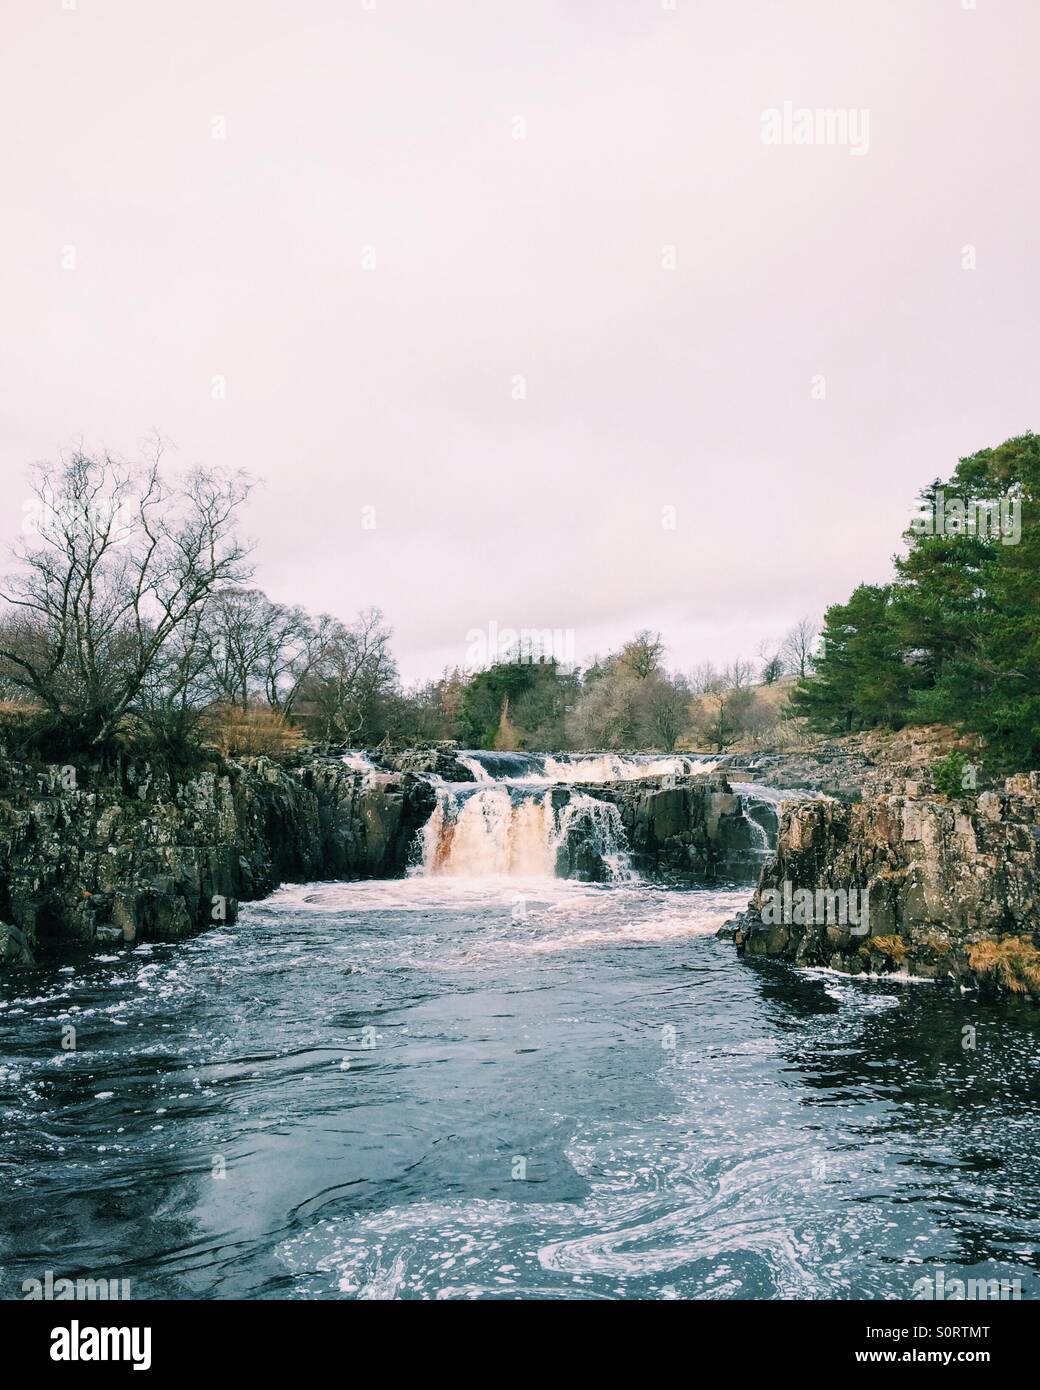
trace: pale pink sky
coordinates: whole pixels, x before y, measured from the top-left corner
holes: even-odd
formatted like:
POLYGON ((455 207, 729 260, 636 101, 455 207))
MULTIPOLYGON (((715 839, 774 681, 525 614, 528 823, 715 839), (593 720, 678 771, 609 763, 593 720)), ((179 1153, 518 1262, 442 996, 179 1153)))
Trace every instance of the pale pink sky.
POLYGON ((1030 0, 826 0, 555 0, 304 0, 223 0, 219 5, 148 0, 4 0, 0 68, 4 213, 0 223, 0 531, 12 540, 21 522, 25 466, 78 442, 130 454, 157 428, 177 461, 247 467, 265 479, 247 520, 259 543, 258 580, 273 597, 348 616, 371 602, 385 609, 407 679, 465 659, 467 630, 484 625, 573 628, 578 656, 607 648, 641 625, 663 629, 674 666, 729 659, 886 571, 920 485, 967 453, 1038 424, 1037 57, 1040 5, 1030 0), (762 143, 762 110, 784 104, 868 110, 869 150, 762 143), (963 246, 976 247, 977 269, 962 269, 963 246), (664 506, 678 509, 675 530, 661 528, 664 506), (826 400, 811 397, 815 375, 826 376, 826 400), (226 378, 226 400, 212 399, 213 377, 226 378), (376 507, 376 529, 362 529, 363 507, 376 507), (663 247, 675 247, 676 269, 662 269, 663 247), (526 378, 526 400, 513 399, 513 377, 526 378))

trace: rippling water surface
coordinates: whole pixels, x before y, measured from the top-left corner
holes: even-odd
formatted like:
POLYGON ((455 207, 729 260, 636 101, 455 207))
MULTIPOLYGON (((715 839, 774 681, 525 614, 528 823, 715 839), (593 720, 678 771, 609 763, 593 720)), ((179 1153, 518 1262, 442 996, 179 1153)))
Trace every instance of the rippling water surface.
POLYGON ((130 1279, 133 1297, 907 1298, 921 1275, 1021 1280, 1023 1297, 1033 1297, 1040 1237, 1040 1033, 1036 1013, 931 986, 799 974, 780 964, 743 965, 713 930, 747 900, 747 889, 677 892, 634 883, 603 887, 554 880, 416 879, 295 887, 244 909, 238 924, 185 942, 89 956, 0 978, 0 1296, 20 1297, 22 1279, 82 1275, 130 1279), (75 1026, 76 1050, 62 1050, 63 1027, 75 1026))

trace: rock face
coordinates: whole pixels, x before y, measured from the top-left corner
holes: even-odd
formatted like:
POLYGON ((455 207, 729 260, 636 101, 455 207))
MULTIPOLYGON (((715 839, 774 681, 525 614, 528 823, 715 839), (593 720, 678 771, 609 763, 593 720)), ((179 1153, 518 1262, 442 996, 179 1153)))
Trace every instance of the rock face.
POLYGON ((431 746, 377 754, 378 765, 393 771, 435 775, 449 782, 472 782, 477 780, 472 770, 464 764, 450 747, 431 745, 431 746))
POLYGON ((725 755, 723 771, 732 782, 758 782, 777 788, 818 792, 848 801, 902 792, 907 783, 928 786, 935 763, 954 746, 961 747, 970 761, 973 757, 970 741, 959 738, 953 730, 943 725, 912 726, 897 732, 870 731, 839 737, 814 747, 782 750, 768 749, 753 753, 725 755))
POLYGON ((858 800, 874 786, 880 774, 879 769, 864 752, 835 748, 825 748, 820 750, 780 753, 768 752, 752 755, 732 755, 725 760, 724 769, 726 776, 736 782, 756 782, 773 787, 810 792, 819 792, 845 800, 858 800))
POLYGON ((731 931, 739 951, 749 955, 779 956, 806 965, 825 965, 852 973, 903 970, 923 977, 961 979, 1034 994, 1030 973, 1040 962, 1031 933, 1040 930, 1040 772, 1009 778, 1001 791, 990 790, 963 801, 908 795, 883 795, 852 805, 816 799, 783 810, 775 856, 766 865, 748 910, 731 931), (835 891, 867 893, 866 922, 841 921, 841 900, 831 896, 835 891), (803 896, 801 913, 792 900, 798 889, 813 894, 812 911, 803 896))
POLYGON ((138 764, 125 771, 120 785, 96 776, 67 777, 69 770, 0 763, 0 959, 0 963, 23 963, 50 938, 92 941, 176 938, 235 917, 240 900, 261 897, 284 880, 392 875, 403 872, 416 831, 431 810, 433 795, 428 783, 409 774, 357 773, 337 759, 315 759, 289 769, 264 759, 252 759, 174 781, 169 772, 138 764))
POLYGON ((642 875, 673 883, 690 883, 722 879, 753 880, 760 868, 770 842, 765 824, 776 818, 768 804, 756 805, 754 821, 746 816, 743 802, 723 776, 705 775, 673 779, 665 786, 660 778, 582 786, 582 792, 617 806, 631 853, 632 866, 642 875))

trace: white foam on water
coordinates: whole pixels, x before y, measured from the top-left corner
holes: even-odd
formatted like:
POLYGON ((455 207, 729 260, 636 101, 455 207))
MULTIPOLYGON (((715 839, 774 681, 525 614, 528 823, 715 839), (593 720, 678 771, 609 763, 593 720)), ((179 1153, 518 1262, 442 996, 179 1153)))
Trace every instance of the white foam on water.
POLYGON ((341 755, 341 761, 352 770, 367 775, 374 774, 377 770, 366 753, 362 750, 348 750, 341 755))
POLYGON ((529 782, 547 781, 555 784, 598 783, 639 780, 646 778, 680 777, 712 772, 718 765, 717 761, 679 756, 663 756, 649 759, 617 754, 600 754, 561 759, 549 755, 544 758, 544 771, 531 773, 515 780, 529 782))
MULTIPOLYGON (((593 948, 623 945, 654 945, 682 939, 714 935, 721 926, 747 905, 747 893, 743 890, 711 893, 709 902, 702 895, 676 893, 671 901, 655 896, 629 905, 622 900, 623 919, 599 926, 575 924, 537 940, 518 943, 516 950, 523 953, 542 955, 593 948)), ((590 914, 583 909, 582 918, 590 914)))
POLYGON ((511 906, 518 896, 549 908, 565 910, 571 901, 587 908, 595 890, 589 884, 546 876, 481 876, 468 879, 457 875, 425 875, 419 872, 400 879, 340 881, 284 886, 258 903, 248 905, 251 912, 280 914, 288 908, 317 913, 344 914, 379 912, 447 912, 481 910, 511 906))
POLYGON ((495 780, 474 756, 463 754, 459 754, 457 758, 458 762, 473 774, 475 781, 479 783, 489 783, 495 780))

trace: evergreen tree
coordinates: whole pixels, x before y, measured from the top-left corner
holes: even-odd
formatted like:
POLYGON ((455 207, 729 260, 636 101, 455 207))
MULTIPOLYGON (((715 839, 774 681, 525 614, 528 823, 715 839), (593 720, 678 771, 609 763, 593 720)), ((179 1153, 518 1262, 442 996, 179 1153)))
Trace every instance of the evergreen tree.
POLYGON ((826 611, 821 646, 814 661, 816 674, 800 681, 791 699, 796 712, 806 715, 813 726, 828 731, 847 732, 884 724, 899 727, 910 710, 910 691, 921 678, 905 652, 897 629, 892 585, 859 585, 846 604, 834 605, 826 611))
POLYGON ((993 766, 1004 769, 1040 766, 1040 530, 1040 437, 1028 433, 960 460, 949 481, 936 480, 921 494, 922 514, 906 533, 907 554, 895 561, 896 579, 890 586, 859 585, 847 603, 833 606, 826 614, 822 651, 815 662, 815 674, 799 684, 792 703, 817 728, 833 731, 940 719, 985 738, 993 766))

